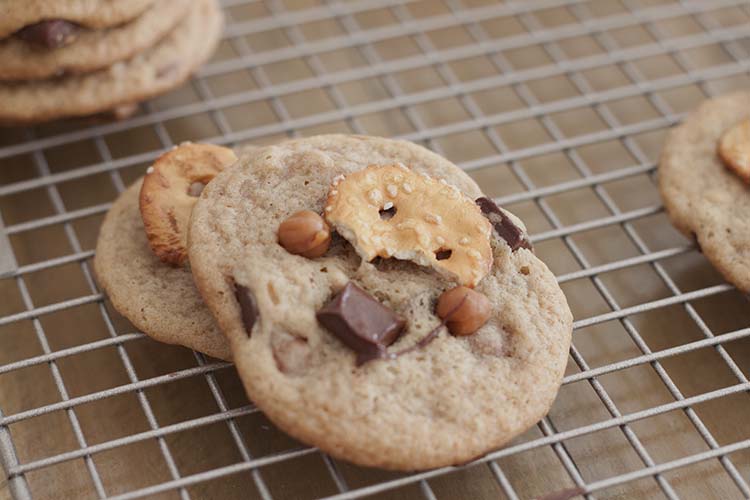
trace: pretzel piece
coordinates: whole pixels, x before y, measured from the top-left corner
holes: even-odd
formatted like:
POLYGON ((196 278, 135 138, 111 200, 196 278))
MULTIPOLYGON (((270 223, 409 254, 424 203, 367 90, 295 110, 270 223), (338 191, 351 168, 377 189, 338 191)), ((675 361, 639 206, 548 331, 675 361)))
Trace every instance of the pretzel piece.
POLYGON ((328 222, 346 239, 350 242, 361 257, 369 261, 377 257, 410 260, 422 266, 430 266, 440 273, 464 286, 475 287, 492 267, 492 253, 490 245, 491 224, 482 214, 478 206, 456 188, 443 180, 439 181, 423 174, 418 174, 402 165, 371 166, 334 181, 330 189, 324 214, 328 222))
POLYGON ((140 210, 149 244, 155 255, 166 264, 177 266, 185 264, 187 257, 187 232, 191 211, 206 184, 226 167, 236 161, 237 157, 231 149, 209 144, 198 144, 186 142, 160 156, 148 170, 143 182, 140 193, 140 210))

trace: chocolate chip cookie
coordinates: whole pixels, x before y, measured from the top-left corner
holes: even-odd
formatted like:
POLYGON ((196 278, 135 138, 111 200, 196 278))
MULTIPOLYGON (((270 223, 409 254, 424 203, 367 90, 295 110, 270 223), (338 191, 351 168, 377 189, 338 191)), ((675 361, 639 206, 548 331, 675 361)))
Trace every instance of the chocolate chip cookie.
POLYGON ((659 186, 664 205, 671 220, 678 229, 695 240, 702 252, 727 280, 745 292, 750 292, 750 196, 750 137, 747 121, 750 117, 750 92, 741 92, 720 97, 706 101, 679 126, 670 132, 664 147, 659 166, 659 186))
POLYGON ((97 30, 76 27, 73 32, 58 23, 48 22, 37 26, 32 30, 28 28, 19 35, 0 40, 0 80, 38 80, 67 74, 92 72, 129 58, 152 46, 176 26, 186 15, 191 5, 190 0, 160 0, 135 19, 121 25, 97 30))
MULTIPOLYGON (((99 29, 119 25, 137 17, 153 4, 155 0, 0 0, 0 39, 42 23, 56 23, 58 28, 67 32, 79 25, 91 28, 99 29), (62 29, 61 23, 70 26, 62 29)), ((43 27, 43 31, 48 31, 47 27, 43 27)))
MULTIPOLYGON (((148 171, 144 179, 139 179, 116 200, 103 222, 97 244, 94 262, 98 282, 107 294, 115 309, 130 320, 137 328, 157 340, 167 343, 182 345, 218 358, 229 360, 231 356, 226 340, 221 335, 194 284, 185 249, 187 225, 194 204, 203 186, 211 180, 217 172, 238 159, 232 150, 214 145, 185 143, 161 156, 148 171)), ((240 155, 252 151, 252 146, 240 149, 240 155)))
POLYGON ((222 172, 206 187, 192 212, 188 249, 196 284, 230 344, 234 359, 249 396, 280 429, 337 457, 363 465, 409 470, 463 463, 498 448, 539 420, 550 408, 561 382, 570 346, 572 317, 567 302, 553 275, 532 252, 522 222, 484 197, 472 179, 447 160, 409 142, 362 136, 329 135, 291 141, 260 149, 222 172))
MULTIPOLYGON (((99 113, 144 100, 178 86, 201 64, 210 56, 219 41, 222 25, 222 15, 216 0, 197 0, 191 3, 190 11, 178 25, 155 45, 129 60, 118 62, 110 67, 90 73, 47 80, 0 83, 0 122, 8 124, 30 123, 71 116, 79 116, 99 113)), ((111 3, 124 4, 130 3, 118 1, 111 3)), ((53 2, 31 2, 36 3, 57 3, 53 2)))

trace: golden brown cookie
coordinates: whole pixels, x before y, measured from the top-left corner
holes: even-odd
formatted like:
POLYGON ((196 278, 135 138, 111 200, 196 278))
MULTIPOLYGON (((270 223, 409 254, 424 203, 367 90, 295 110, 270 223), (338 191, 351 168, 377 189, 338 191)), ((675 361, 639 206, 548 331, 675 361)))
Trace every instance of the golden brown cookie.
MULTIPOLYGON (((104 29, 81 29, 74 39, 60 47, 48 48, 18 37, 10 37, 0 41, 0 81, 38 80, 55 77, 67 74, 92 72, 129 58, 153 46, 166 35, 185 17, 191 6, 191 0, 159 0, 142 14, 127 23, 104 29)), ((47 33, 40 36, 55 36, 47 33)), ((47 28, 53 29, 53 24, 47 28)))
MULTIPOLYGON (((193 210, 188 248, 197 286, 231 344, 235 364, 251 399, 274 423, 294 437, 336 456, 363 465, 406 470, 422 469, 466 462, 497 448, 533 425, 547 412, 559 388, 568 357, 572 317, 563 294, 551 272, 528 248, 523 226, 497 206, 490 237, 492 269, 472 290, 487 300, 465 293, 437 315, 436 305, 442 293, 457 286, 452 278, 414 262, 382 257, 367 263, 341 234, 334 234, 326 251, 312 258, 288 252, 278 241, 278 226, 302 209, 322 215, 336 179, 362 171, 369 166, 402 163, 411 171, 442 180, 473 200, 483 196, 476 184, 450 161, 409 142, 362 136, 328 135, 290 141, 261 149, 223 171, 207 187, 193 210), (443 327, 443 322, 453 322, 454 336, 443 327)), ((432 201, 423 205, 424 214, 437 210, 432 201)))
POLYGON ((659 187, 666 210, 673 224, 689 237, 694 238, 705 256, 727 280, 743 291, 750 292, 750 185, 744 180, 743 171, 738 159, 748 146, 743 142, 746 135, 744 126, 736 127, 750 119, 750 92, 741 92, 708 100, 686 118, 682 124, 671 131, 664 146, 659 167, 659 187), (735 164, 737 168, 726 168, 719 154, 735 164))
MULTIPOLYGON (((231 355, 228 344, 217 327, 195 286, 189 265, 177 267, 162 262, 154 253, 150 247, 139 206, 144 179, 139 179, 116 200, 104 219, 97 242, 94 264, 98 283, 106 293, 115 309, 143 332, 161 342, 182 345, 220 359, 231 360, 231 355)), ((201 161, 216 155, 224 159, 235 155, 215 145, 185 144, 161 156, 171 155, 165 175, 172 179, 180 169, 177 158, 186 161, 191 158, 201 161)), ((241 157, 250 153, 255 148, 247 146, 237 150, 237 155, 241 157)), ((190 214, 181 213, 181 222, 185 223, 190 214)), ((161 192, 159 197, 169 200, 168 193, 161 192)), ((184 187, 185 180, 180 178, 175 181, 184 187)), ((159 179, 153 172, 145 178, 159 179)), ((154 211, 153 216, 162 212, 154 211)))
POLYGON ((217 0, 196 0, 191 3, 190 11, 171 32, 157 43, 129 60, 118 62, 109 67, 89 73, 44 80, 0 83, 0 123, 13 125, 39 122, 66 117, 92 115, 144 100, 172 89, 180 85, 202 64, 209 58, 220 39, 223 17, 217 0))
POLYGON ((189 267, 175 267, 162 263, 150 249, 139 210, 139 195, 142 182, 140 178, 116 200, 103 222, 97 243, 94 264, 98 283, 109 298, 114 308, 140 330, 156 340, 167 343, 182 345, 220 359, 231 360, 231 355, 227 342, 221 334, 196 288, 189 267))
POLYGON ((0 0, 0 38, 4 38, 24 28, 46 21, 61 21, 96 29, 100 29, 115 26, 126 22, 138 16, 153 4, 155 0, 0 0))

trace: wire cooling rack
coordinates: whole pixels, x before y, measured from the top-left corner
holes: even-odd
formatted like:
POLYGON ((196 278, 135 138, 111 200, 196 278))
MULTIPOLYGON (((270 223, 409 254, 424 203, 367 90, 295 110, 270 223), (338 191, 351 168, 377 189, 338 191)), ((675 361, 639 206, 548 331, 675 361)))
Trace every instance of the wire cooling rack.
POLYGON ((656 164, 665 132, 704 98, 748 86, 750 8, 745 0, 539 0, 529 1, 431 0, 404 2, 389 0, 224 0, 228 26, 219 52, 188 85, 147 104, 130 120, 109 123, 81 120, 0 132, 0 442, 0 498, 323 498, 530 498, 563 491, 604 498, 750 498, 750 381, 750 316, 747 299, 720 279, 690 242, 672 229, 663 211, 655 186, 656 164), (261 144, 324 132, 366 133, 412 139, 444 155, 469 172, 491 196, 526 220, 538 253, 557 275, 577 320, 563 389, 547 418, 505 448, 464 466, 405 475, 365 469, 332 459, 279 433, 245 397, 231 365, 147 339, 112 309, 95 284, 90 265, 100 221, 113 200, 161 152, 182 140, 261 144))

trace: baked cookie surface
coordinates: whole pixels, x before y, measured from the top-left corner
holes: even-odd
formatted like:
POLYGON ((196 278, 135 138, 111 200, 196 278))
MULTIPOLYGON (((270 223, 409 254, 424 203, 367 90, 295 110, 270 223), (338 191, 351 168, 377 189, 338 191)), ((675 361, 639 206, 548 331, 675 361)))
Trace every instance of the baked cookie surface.
MULTIPOLYGON (((290 254, 276 242, 279 224, 301 209, 323 214, 331 186, 339 177, 375 165, 404 164, 406 168, 447 182, 472 200, 483 196, 476 184, 454 164, 412 143, 371 137, 332 135, 291 141, 260 149, 218 175, 205 189, 192 213, 188 248, 196 284, 231 345, 235 363, 250 397, 282 430, 337 457, 363 465, 405 470, 422 469, 466 462, 499 447, 538 421, 549 410, 563 378, 571 337, 571 315, 564 296, 548 268, 524 245, 511 246, 493 230, 491 237, 492 268, 475 288, 492 304, 488 321, 470 336, 454 336, 445 331, 434 310, 439 295, 456 284, 434 270, 403 260, 379 258, 366 263, 346 240, 335 233, 326 252, 318 258, 290 254), (406 330, 388 349, 389 353, 403 352, 358 364, 358 355, 316 320, 316 314, 351 282, 407 321, 406 330), (423 341, 437 330, 431 341, 423 341)), ((505 211, 503 219, 524 226, 505 211)))
POLYGON ((59 48, 43 49, 17 37, 11 37, 0 41, 0 80, 34 80, 75 73, 86 73, 106 67, 116 62, 129 58, 154 44, 163 37, 183 19, 191 5, 190 0, 160 0, 136 18, 124 24, 99 30, 82 30, 71 43, 59 48))
POLYGON ((739 174, 726 166, 718 153, 719 144, 725 133, 750 116, 750 93, 743 92, 727 95, 706 101, 681 124, 670 132, 664 147, 659 166, 659 184, 661 196, 668 214, 673 224, 686 235, 694 238, 702 252, 727 280, 745 292, 750 292, 750 184, 746 183, 739 174))
POLYGON ((109 211, 101 227, 95 254, 94 265, 98 282, 104 290, 115 308, 140 330, 156 340, 167 343, 182 345, 220 359, 231 360, 231 355, 226 339, 222 336, 196 288, 189 267, 173 267, 165 264, 151 251, 139 209, 139 196, 142 183, 140 178, 119 196, 109 211))
POLYGON ((152 47, 129 60, 116 63, 108 68, 82 75, 72 75, 52 80, 4 83, 0 83, 0 122, 13 124, 39 122, 63 117, 95 114, 124 105, 141 101, 175 87, 182 83, 199 66, 210 57, 220 37, 223 17, 216 0, 196 0, 183 20, 165 37, 152 47))
POLYGON ((154 0, 26 0, 22 1, 12 0, 0 0, 0 38, 4 38, 25 27, 46 20, 65 20, 91 28, 99 29, 114 26, 128 21, 138 16, 154 3, 154 0))

